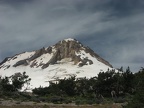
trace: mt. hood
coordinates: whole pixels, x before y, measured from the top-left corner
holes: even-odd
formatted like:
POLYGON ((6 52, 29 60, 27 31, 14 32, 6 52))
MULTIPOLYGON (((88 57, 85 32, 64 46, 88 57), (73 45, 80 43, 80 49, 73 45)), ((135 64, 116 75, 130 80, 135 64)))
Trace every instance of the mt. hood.
POLYGON ((74 39, 69 38, 64 40, 60 41, 54 45, 46 48, 42 48, 42 49, 30 52, 26 52, 18 54, 12 57, 5 58, 0 64, 0 75, 3 76, 10 76, 16 73, 21 73, 26 72, 27 76, 28 74, 31 79, 30 86, 30 88, 32 88, 43 86, 44 87, 49 85, 49 81, 57 81, 58 79, 67 78, 72 76, 76 76, 78 78, 86 77, 88 78, 96 76, 101 71, 105 71, 109 69, 112 69, 112 65, 108 62, 95 53, 94 51, 89 48, 82 45, 81 43, 74 39))

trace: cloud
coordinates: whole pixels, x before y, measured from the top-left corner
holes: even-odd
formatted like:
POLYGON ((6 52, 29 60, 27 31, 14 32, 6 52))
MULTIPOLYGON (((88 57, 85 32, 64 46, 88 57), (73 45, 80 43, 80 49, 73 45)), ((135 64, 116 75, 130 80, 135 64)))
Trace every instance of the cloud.
POLYGON ((59 5, 57 3, 51 2, 48 4, 46 4, 43 1, 40 5, 38 1, 36 3, 23 7, 18 10, 12 6, 4 5, 0 6, 2 16, 1 21, 0 20, 2 30, 1 31, 1 37, 0 43, 2 44, 9 43, 4 47, 11 47, 11 44, 15 46, 22 44, 29 43, 34 42, 32 41, 37 41, 37 46, 39 46, 38 39, 42 40, 45 42, 44 44, 48 41, 50 42, 55 40, 57 41, 64 38, 70 37, 74 37, 82 33, 84 33, 88 31, 91 32, 95 31, 95 29, 91 29, 91 30, 87 27, 90 23, 94 23, 92 22, 98 23, 99 20, 104 13, 103 12, 99 12, 92 14, 87 13, 89 12, 84 12, 80 13, 75 10, 74 6, 69 7, 70 4, 64 5, 63 4, 59 5), (70 10, 71 14, 67 14, 70 10), (51 4, 54 4, 54 7, 51 6, 51 4), (39 6, 41 8, 36 8, 39 6), (46 41, 46 39, 50 39, 49 40, 46 41), (46 5, 42 6, 44 4, 46 5))
POLYGON ((99 54, 106 59, 116 67, 124 65, 132 65, 135 69, 134 70, 138 69, 138 65, 141 65, 140 58, 144 59, 142 53, 144 53, 141 46, 144 46, 143 42, 144 38, 143 39, 144 32, 143 30, 144 26, 143 22, 144 16, 143 12, 144 8, 144 4, 143 0, 103 0, 91 0, 91 2, 87 0, 26 0, 0 0, 0 17, 1 15, 0 24, 0 47, 1 57, 11 56, 17 53, 25 51, 29 51, 55 44, 58 41, 69 37, 77 39, 86 45, 91 47, 95 51, 99 54))
POLYGON ((111 0, 109 3, 110 7, 111 6, 113 10, 113 15, 116 15, 118 17, 129 16, 130 15, 138 12, 142 12, 144 8, 143 5, 144 7, 144 1, 142 0, 111 0))

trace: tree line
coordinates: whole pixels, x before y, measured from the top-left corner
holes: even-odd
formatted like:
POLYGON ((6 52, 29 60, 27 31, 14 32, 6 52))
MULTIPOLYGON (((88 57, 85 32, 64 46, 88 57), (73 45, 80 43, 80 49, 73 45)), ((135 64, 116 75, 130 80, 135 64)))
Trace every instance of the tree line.
POLYGON ((134 74, 131 72, 129 67, 128 67, 125 72, 119 71, 120 72, 115 72, 115 70, 109 70, 109 69, 105 72, 101 72, 96 76, 89 79, 85 78, 81 78, 71 77, 67 79, 61 79, 56 83, 50 82, 50 85, 47 87, 41 87, 33 89, 33 93, 37 94, 38 95, 44 95, 53 94, 58 95, 79 96, 88 96, 92 95, 96 97, 115 97, 119 96, 124 95, 127 93, 132 94, 135 92, 135 87, 133 81, 134 83, 135 74, 134 74))
POLYGON ((74 97, 78 96, 81 97, 86 98, 90 100, 91 99, 103 100, 108 98, 115 99, 119 99, 117 98, 125 99, 121 102, 128 102, 127 108, 143 108, 144 104, 144 68, 141 68, 139 72, 135 73, 132 73, 129 67, 124 71, 123 70, 122 66, 119 70, 119 72, 117 72, 114 70, 109 70, 109 69, 105 72, 101 72, 96 76, 89 79, 85 78, 79 78, 73 77, 66 79, 61 79, 56 83, 50 82, 50 85, 47 87, 41 87, 33 89, 33 93, 38 95, 39 96, 47 96, 51 95, 65 97, 63 96, 74 97), (131 97, 127 99, 128 96, 130 96, 131 97))

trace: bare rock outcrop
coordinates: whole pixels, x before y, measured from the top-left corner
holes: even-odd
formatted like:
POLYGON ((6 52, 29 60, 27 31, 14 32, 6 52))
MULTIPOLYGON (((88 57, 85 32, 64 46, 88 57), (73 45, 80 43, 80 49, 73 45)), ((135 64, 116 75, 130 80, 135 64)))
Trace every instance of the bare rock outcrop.
POLYGON ((89 47, 85 47, 86 54, 87 53, 88 53, 92 56, 96 58, 97 58, 97 60, 105 64, 106 65, 110 66, 112 68, 113 67, 109 62, 105 60, 97 54, 91 49, 89 47))
POLYGON ((8 61, 9 57, 6 57, 0 64, 1 65, 7 61, 8 61))
POLYGON ((44 47, 41 49, 36 51, 34 55, 30 58, 27 60, 31 61, 39 57, 43 54, 47 53, 47 52, 44 47))
MULTIPOLYGON (((48 52, 49 51, 50 53, 50 48, 49 50, 45 50, 44 46, 42 49, 36 51, 34 55, 32 57, 22 60, 18 61, 17 63, 12 66, 15 67, 22 65, 26 66, 30 63, 29 62, 34 60, 44 54, 48 52)), ((33 65, 32 63, 31 67, 35 66, 33 65)))
POLYGON ((25 60, 21 60, 17 62, 17 63, 12 66, 15 67, 22 65, 27 66, 29 64, 27 59, 23 59, 25 60))
POLYGON ((50 64, 54 64, 58 62, 56 61, 59 61, 65 58, 71 58, 71 59, 74 63, 75 65, 79 63, 81 60, 81 64, 80 62, 79 66, 83 66, 89 64, 87 63, 92 64, 93 64, 93 62, 87 58, 83 59, 81 59, 79 55, 78 57, 76 54, 76 52, 80 52, 80 50, 84 50, 84 49, 83 45, 79 42, 75 40, 73 41, 66 41, 64 40, 59 42, 55 45, 54 46, 54 47, 56 50, 55 54, 53 56, 47 63, 42 66, 42 69, 47 68, 50 64))

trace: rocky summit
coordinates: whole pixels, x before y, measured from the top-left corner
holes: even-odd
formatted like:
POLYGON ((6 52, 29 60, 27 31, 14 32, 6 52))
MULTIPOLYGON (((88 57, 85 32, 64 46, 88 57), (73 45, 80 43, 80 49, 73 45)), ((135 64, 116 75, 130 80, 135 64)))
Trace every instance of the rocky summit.
POLYGON ((61 41, 60 41, 54 45, 46 48, 43 48, 39 50, 17 54, 12 57, 5 58, 0 64, 0 75, 3 76, 10 76, 16 73, 20 73, 25 72, 32 80, 31 79, 30 89, 35 87, 44 86, 48 86, 50 80, 51 81, 56 81, 60 79, 69 77, 74 76, 78 77, 76 78, 86 77, 88 78, 96 76, 100 71, 106 71, 108 68, 111 69, 113 68, 111 64, 107 61, 102 58, 91 49, 88 47, 86 47, 80 43, 80 42, 75 39, 74 39, 68 38, 70 39, 65 39, 61 41))

